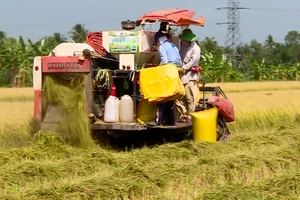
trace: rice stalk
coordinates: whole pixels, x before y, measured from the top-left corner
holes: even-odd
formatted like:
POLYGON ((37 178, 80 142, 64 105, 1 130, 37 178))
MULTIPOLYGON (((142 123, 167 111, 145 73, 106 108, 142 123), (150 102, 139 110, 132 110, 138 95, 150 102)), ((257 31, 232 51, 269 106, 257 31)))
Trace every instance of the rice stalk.
POLYGON ((68 77, 68 79, 55 76, 48 76, 45 78, 44 89, 45 94, 43 98, 47 98, 48 104, 52 104, 58 106, 60 111, 60 119, 58 129, 57 131, 62 138, 68 143, 74 145, 84 147, 90 147, 94 145, 94 142, 91 136, 91 127, 89 119, 87 115, 85 104, 85 84, 86 76, 81 75, 76 76, 68 77))

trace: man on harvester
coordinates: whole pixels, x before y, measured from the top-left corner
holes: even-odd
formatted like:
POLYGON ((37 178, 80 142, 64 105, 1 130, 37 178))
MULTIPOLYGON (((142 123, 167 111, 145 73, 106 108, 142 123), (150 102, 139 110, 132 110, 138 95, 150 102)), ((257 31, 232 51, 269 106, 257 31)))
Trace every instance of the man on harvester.
POLYGON ((170 26, 168 22, 161 22, 160 24, 160 28, 158 32, 161 32, 165 34, 168 40, 170 39, 170 30, 171 30, 170 26))
MULTIPOLYGON (((164 33, 160 31, 158 31, 155 35, 154 40, 156 41, 154 41, 159 47, 159 52, 161 60, 159 65, 162 65, 171 63, 176 65, 177 66, 182 66, 182 62, 178 48, 171 42, 169 41, 164 33)), ((163 121, 163 117, 164 113, 168 113, 168 125, 175 125, 175 117, 174 108, 175 104, 174 101, 167 101, 169 102, 160 103, 158 104, 158 108, 156 121, 157 125, 162 125, 163 121)))
POLYGON ((195 111, 197 94, 198 92, 198 77, 199 67, 198 65, 200 60, 201 54, 201 49, 195 41, 197 40, 196 35, 189 29, 184 29, 182 33, 179 37, 181 40, 181 44, 180 55, 183 62, 182 69, 182 74, 181 79, 184 85, 186 91, 186 95, 185 95, 179 100, 175 101, 176 106, 179 113, 179 118, 178 122, 185 122, 190 118, 189 113, 195 111))

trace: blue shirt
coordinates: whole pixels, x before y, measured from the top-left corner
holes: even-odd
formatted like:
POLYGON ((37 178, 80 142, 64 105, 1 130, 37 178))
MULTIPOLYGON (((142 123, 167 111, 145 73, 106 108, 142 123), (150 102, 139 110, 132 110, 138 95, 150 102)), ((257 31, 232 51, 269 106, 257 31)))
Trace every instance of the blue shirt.
POLYGON ((178 48, 172 43, 169 41, 167 40, 161 44, 159 48, 159 51, 161 60, 160 65, 171 63, 172 63, 178 66, 182 66, 182 61, 179 52, 178 48))

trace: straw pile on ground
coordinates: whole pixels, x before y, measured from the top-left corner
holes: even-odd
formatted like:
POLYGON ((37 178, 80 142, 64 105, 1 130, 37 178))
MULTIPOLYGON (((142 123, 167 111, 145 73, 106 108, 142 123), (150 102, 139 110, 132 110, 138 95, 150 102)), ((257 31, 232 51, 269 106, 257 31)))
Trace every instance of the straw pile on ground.
MULTIPOLYGON (((45 79, 45 83, 44 94, 43 99, 48 101, 48 105, 50 104, 58 106, 60 113, 60 117, 58 129, 56 131, 67 143, 78 146, 89 146, 94 144, 90 132, 91 132, 90 123, 89 119, 87 115, 85 101, 85 81, 88 76, 79 75, 77 76, 72 76, 67 78, 58 76, 47 76, 45 79)), ((43 108, 45 108, 45 104, 43 104, 43 108)))
MULTIPOLYGON (((166 143, 158 146, 137 148, 127 151, 108 150, 98 146, 91 148, 79 148, 67 144, 59 138, 49 134, 37 134, 37 140, 33 141, 26 129, 27 121, 32 115, 33 106, 32 87, 25 92, 13 89, 5 98, 5 90, 0 89, 2 97, 0 103, 3 119, 0 123, 0 189, 1 199, 28 199, 32 200, 53 199, 109 199, 136 200, 169 199, 173 200, 192 199, 206 200, 243 199, 274 199, 278 200, 295 199, 300 199, 300 133, 299 129, 300 117, 300 108, 298 98, 283 102, 281 96, 288 96, 299 97, 299 91, 281 91, 251 92, 227 93, 237 109, 237 118, 235 122, 229 125, 233 133, 232 140, 227 142, 209 143, 203 142, 197 143, 187 140, 176 143, 166 143), (275 108, 271 110, 264 110, 266 101, 275 108)), ((73 84, 76 89, 78 84, 73 84)))
POLYGON ((82 149, 71 147, 49 137, 41 137, 39 141, 29 148, 5 151, 0 154, 0 161, 2 168, 0 175, 0 182, 4 184, 0 191, 4 199, 131 199, 226 199, 298 199, 300 186, 299 164, 300 154, 299 143, 300 139, 299 130, 295 129, 286 129, 269 132, 253 132, 249 134, 238 134, 229 143, 194 143, 190 141, 184 141, 179 143, 162 145, 158 147, 137 149, 131 152, 119 152, 107 151, 99 148, 91 149, 82 149))

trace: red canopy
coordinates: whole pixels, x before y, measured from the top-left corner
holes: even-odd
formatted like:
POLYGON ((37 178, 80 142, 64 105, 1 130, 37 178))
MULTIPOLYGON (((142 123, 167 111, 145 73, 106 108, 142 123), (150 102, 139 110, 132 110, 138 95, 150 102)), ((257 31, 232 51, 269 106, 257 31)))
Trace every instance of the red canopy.
POLYGON ((170 22, 175 25, 182 26, 187 26, 191 25, 204 26, 204 18, 199 16, 197 20, 193 19, 194 14, 195 16, 195 11, 190 10, 186 9, 166 9, 164 10, 158 10, 150 12, 146 14, 141 17, 136 21, 136 25, 139 26, 143 20, 156 20, 161 21, 170 22))

